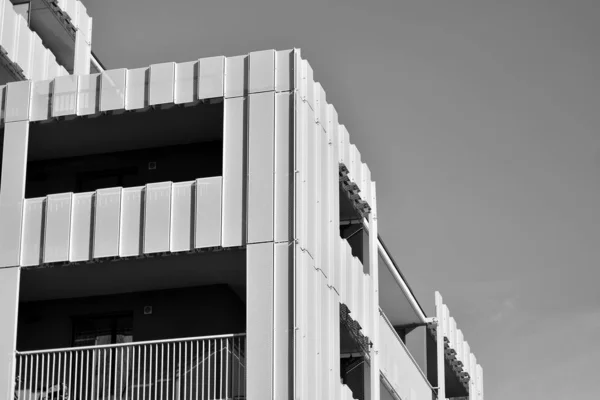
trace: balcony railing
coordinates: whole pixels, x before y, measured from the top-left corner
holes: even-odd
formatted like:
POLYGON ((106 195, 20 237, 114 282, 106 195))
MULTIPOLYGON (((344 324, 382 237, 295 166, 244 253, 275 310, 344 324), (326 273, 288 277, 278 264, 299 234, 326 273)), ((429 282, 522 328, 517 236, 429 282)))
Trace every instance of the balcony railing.
POLYGON ((230 399, 241 400, 246 398, 245 369, 245 334, 130 343, 23 352, 17 352, 15 400, 131 400, 135 399, 202 400, 230 399))

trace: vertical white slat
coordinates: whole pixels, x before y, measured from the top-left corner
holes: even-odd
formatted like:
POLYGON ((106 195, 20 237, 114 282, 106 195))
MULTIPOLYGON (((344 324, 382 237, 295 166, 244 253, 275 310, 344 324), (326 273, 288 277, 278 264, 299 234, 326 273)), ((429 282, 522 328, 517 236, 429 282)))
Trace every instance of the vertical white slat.
POLYGON ((307 186, 308 168, 307 133, 307 113, 308 107, 305 102, 301 101, 299 94, 297 92, 296 99, 295 136, 295 162, 296 184, 296 213, 295 217, 296 235, 299 244, 302 249, 308 249, 308 190, 307 186))
MULTIPOLYGON (((170 252, 190 251, 194 246, 195 206, 194 202, 196 189, 194 180, 189 182, 183 182, 173 183, 172 188, 172 200, 170 252)), ((220 226, 220 216, 216 221, 216 226, 220 226)), ((218 205, 220 215, 220 201, 218 205)), ((220 185, 218 191, 220 197, 220 185)))
POLYGON ((23 225, 23 233, 21 243, 21 247, 20 266, 32 266, 39 265, 41 261, 42 242, 44 222, 45 206, 46 197, 40 198, 26 199, 24 204, 23 225))
POLYGON ((371 188, 371 172, 366 163, 362 163, 361 167, 362 169, 361 176, 362 182, 359 184, 361 189, 361 198, 365 201, 370 204, 371 202, 370 196, 371 188))
POLYGON ((319 114, 319 124, 322 126, 323 130, 327 131, 328 123, 328 105, 326 99, 326 94, 322 85, 319 85, 319 105, 320 109, 319 114))
POLYGON ((228 99, 224 100, 224 109, 223 166, 223 191, 222 197, 223 201, 222 214, 222 247, 231 247, 240 246, 245 243, 245 236, 244 183, 246 171, 247 134, 247 114, 246 99, 241 98, 228 99))
POLYGON ((359 185, 359 189, 361 190, 361 196, 365 201, 363 190, 364 192, 364 187, 361 187, 363 181, 362 176, 363 171, 362 168, 362 163, 360 151, 358 150, 357 146, 353 145, 354 157, 353 168, 352 175, 356 184, 359 185))
POLYGON ((2 175, 0 181, 0 267, 17 266, 20 260, 20 252, 19 248, 22 231, 22 209, 24 204, 26 175, 27 154, 29 134, 29 121, 24 121, 4 123, 4 141, 2 163, 2 175))
POLYGON ((346 240, 344 240, 345 245, 346 257, 345 267, 346 271, 346 304, 353 314, 353 318, 356 318, 356 312, 354 303, 355 291, 354 285, 355 273, 355 258, 352 254, 352 251, 350 246, 346 240))
POLYGON ((175 67, 175 63, 171 62, 166 62, 168 63, 154 64, 150 66, 149 79, 149 102, 150 106, 154 106, 159 105, 173 103, 174 99, 174 89, 175 67))
POLYGON ((329 398, 335 399, 339 399, 341 386, 340 385, 340 351, 341 347, 340 342, 340 320, 339 316, 340 300, 339 294, 335 291, 331 291, 332 298, 331 313, 331 320, 332 332, 331 336, 333 340, 332 341, 331 357, 332 375, 331 381, 332 383, 332 396, 329 398))
POLYGON ((180 63, 175 64, 175 96, 174 100, 175 104, 191 103, 196 101, 198 96, 197 92, 198 86, 197 80, 198 72, 198 62, 196 61, 180 63))
POLYGON ((460 329, 456 329, 456 346, 455 348, 457 352, 457 359, 463 363, 464 366, 464 355, 463 351, 464 347, 464 337, 463 333, 460 329))
POLYGON ((379 255, 378 248, 379 244, 378 233, 378 222, 377 199, 376 186, 375 182, 371 182, 369 176, 369 202, 372 208, 371 214, 369 218, 369 234, 368 239, 369 253, 368 251, 370 273, 369 292, 369 306, 370 336, 373 343, 373 358, 371 362, 372 370, 371 378, 372 386, 371 398, 380 398, 380 387, 379 383, 380 379, 379 371, 381 366, 380 359, 381 351, 379 350, 381 342, 380 335, 379 293, 379 255))
POLYGON ((293 358, 293 352, 290 351, 291 347, 290 337, 293 331, 292 313, 290 311, 293 303, 292 298, 291 284, 293 276, 293 248, 287 243, 276 243, 274 246, 274 305, 274 320, 273 324, 274 330, 274 342, 273 346, 274 358, 274 377, 273 381, 274 387, 274 393, 273 398, 278 399, 289 399, 292 395, 293 384, 291 363, 293 358))
POLYGON ((338 135, 338 117, 337 112, 334 107, 330 105, 328 110, 329 124, 328 137, 329 145, 328 162, 330 167, 328 191, 329 195, 329 207, 330 219, 328 233, 328 239, 330 244, 332 257, 332 275, 331 284, 335 290, 339 293, 339 286, 340 282, 339 277, 339 247, 340 243, 339 238, 340 217, 339 202, 339 188, 338 135))
POLYGON ((450 317, 449 310, 446 304, 445 303, 442 307, 443 316, 442 323, 443 330, 441 331, 443 332, 445 337, 449 339, 450 333, 450 317))
POLYGON ((122 192, 121 223, 120 232, 119 257, 125 257, 138 256, 142 254, 142 238, 144 206, 144 192, 145 188, 141 186, 136 187, 124 188, 122 192))
POLYGON ((125 108, 128 110, 134 110, 143 109, 149 106, 148 89, 149 67, 145 67, 141 68, 127 70, 126 81, 126 95, 125 108))
POLYGON ((261 243, 259 244, 249 244, 246 251, 247 261, 247 300, 246 304, 247 316, 246 370, 247 384, 247 399, 268 399, 273 397, 273 327, 274 287, 273 279, 274 267, 274 243, 261 243))
POLYGON ((221 56, 215 56, 217 57, 202 58, 198 60, 198 77, 197 82, 198 86, 197 91, 198 100, 214 98, 219 98, 224 96, 225 72, 225 57, 221 56))
POLYGON ((471 352, 470 351, 470 347, 467 341, 463 341, 463 348, 462 352, 463 356, 461 361, 463 362, 463 370, 467 372, 468 373, 470 369, 470 356, 471 352))
POLYGON ((308 62, 304 61, 303 64, 303 68, 305 68, 305 81, 306 89, 305 98, 308 105, 313 111, 312 117, 314 122, 316 107, 316 103, 314 89, 315 84, 313 74, 313 70, 308 62))
POLYGON ((263 51, 251 52, 248 57, 249 67, 248 76, 249 74, 248 93, 258 93, 275 90, 275 50, 265 50, 263 51))
POLYGON ((445 398, 445 358, 444 353, 445 349, 444 344, 444 322, 443 299, 439 292, 435 291, 435 302, 436 318, 438 322, 436 330, 436 349, 437 357, 436 364, 437 372, 438 394, 438 398, 445 398))
POLYGON ((77 75, 68 75, 55 78, 53 87, 52 110, 52 118, 76 114, 77 110, 78 77, 77 75))
POLYGON ((276 51, 275 68, 275 89, 277 92, 286 91, 290 91, 295 88, 294 61, 296 53, 294 49, 276 51))
POLYGON ((476 368, 477 384, 477 400, 484 400, 483 376, 483 371, 482 366, 478 364, 476 368))
POLYGON ((294 315, 295 355, 294 359, 295 363, 295 394, 296 398, 306 398, 307 388, 307 356, 306 333, 307 299, 307 282, 308 256, 299 245, 294 246, 296 264, 294 269, 295 275, 294 295, 295 304, 294 315))
POLYGON ((27 21, 20 14, 17 19, 18 31, 17 38, 17 57, 15 61, 21 69, 26 79, 31 79, 32 59, 33 37, 32 31, 29 28, 27 21))
POLYGON ((449 321, 449 332, 448 336, 449 340, 450 348, 455 349, 456 349, 456 322, 454 318, 450 316, 449 321))
POLYGON ((100 189, 96 191, 94 220, 93 253, 93 258, 115 257, 119 255, 120 229, 120 223, 122 188, 116 188, 100 189))
POLYGON ((79 76, 77 103, 77 116, 84 116, 98 114, 100 110, 99 105, 100 74, 83 75, 79 76))
POLYGON ((86 41, 91 45, 91 27, 92 23, 91 19, 88 14, 86 8, 82 2, 78 1, 77 22, 77 27, 79 31, 83 33, 86 41))
POLYGON ((273 180, 274 168, 274 139, 275 117, 275 96, 274 91, 249 95, 248 104, 249 114, 248 131, 248 213, 248 242, 253 243, 269 241, 273 241, 274 184, 273 180))
POLYGON ((478 379, 476 371, 477 371, 477 359, 473 353, 471 353, 470 358, 470 368, 469 373, 470 377, 469 392, 469 399, 479 400, 477 394, 478 379))
POLYGON ((331 342, 330 344, 332 334, 331 329, 331 317, 330 313, 331 303, 331 290, 328 285, 327 277, 321 273, 320 276, 321 281, 319 285, 320 289, 320 346, 321 383, 320 390, 320 398, 330 398, 331 372, 331 359, 330 355, 331 347, 331 342))
POLYGON ((123 69, 108 70, 101 73, 100 88, 100 111, 102 112, 123 110, 125 106, 126 76, 127 69, 121 68, 123 69))
POLYGON ((319 365, 318 362, 318 340, 317 336, 319 332, 319 294, 318 282, 320 278, 321 272, 315 269, 313 264, 313 267, 307 267, 307 312, 306 329, 307 345, 306 349, 307 353, 307 384, 308 398, 314 399, 319 398, 320 394, 318 390, 319 365))
POLYGON ((45 61, 46 68, 45 75, 45 79, 54 79, 57 75, 58 77, 58 69, 59 67, 56 61, 55 57, 51 51, 47 49, 45 49, 45 55, 46 63, 45 61))
POLYGON ((152 183, 146 185, 145 193, 144 232, 143 238, 145 254, 164 252, 169 251, 170 247, 169 241, 170 237, 171 203, 172 182, 163 182, 159 183, 152 183))
POLYGON ((222 198, 222 177, 211 177, 196 180, 195 196, 196 200, 195 207, 195 248, 204 248, 222 246, 221 238, 222 234, 220 220, 221 222, 222 198))
POLYGON ((1 30, 2 30, 0 38, 0 46, 9 59, 15 61, 17 32, 17 15, 10 0, 4 0, 4 6, 1 30))
POLYGON ((44 121, 50 119, 50 106, 52 95, 52 91, 53 81, 51 80, 32 81, 31 107, 30 121, 44 121))
POLYGON ((274 216, 274 238, 276 242, 290 241, 293 237, 292 229, 294 170, 294 133, 293 128, 294 120, 293 116, 294 96, 292 93, 278 93, 276 96, 276 122, 274 143, 275 149, 274 180, 275 189, 274 216))
POLYGON ((69 261, 74 262, 87 261, 92 259, 93 228, 94 208, 93 209, 95 192, 86 192, 84 193, 75 193, 72 200, 71 235, 69 261))
POLYGON ((346 243, 338 236, 334 239, 338 242, 337 249, 339 254, 338 259, 338 270, 337 274, 338 278, 339 298, 341 304, 347 304, 346 300, 347 296, 347 271, 346 264, 347 266, 346 255, 346 243))
POLYGON ((5 122, 13 122, 24 121, 29 118, 29 108, 30 102, 31 82, 29 81, 22 81, 18 82, 11 82, 7 83, 5 118, 5 122))
MULTIPOLYGON (((329 157, 329 147, 327 133, 322 126, 317 126, 317 131, 320 132, 318 140, 320 144, 319 153, 319 194, 319 225, 320 261, 321 265, 320 268, 328 279, 332 278, 331 271, 331 260, 329 236, 330 212, 330 193, 329 191, 331 171, 330 165, 328 161, 329 157)), ((333 283, 332 279, 329 285, 333 283)))
POLYGON ((34 31, 33 36, 33 43, 32 50, 33 54, 32 59, 32 67, 31 78, 33 81, 37 81, 46 79, 46 62, 47 64, 46 50, 40 37, 34 31))
POLYGON ((364 299, 365 295, 364 290, 364 286, 365 275, 363 271, 363 266, 359 259, 355 257, 356 267, 356 279, 355 281, 356 285, 356 289, 355 306, 357 310, 357 320, 359 321, 360 325, 366 328, 364 304, 365 300, 364 299))
POLYGON ((315 152, 317 138, 316 127, 314 123, 314 113, 310 107, 307 107, 305 116, 306 118, 306 148, 307 158, 306 179, 307 195, 306 220, 307 250, 314 260, 316 256, 317 240, 317 231, 316 227, 317 209, 317 177, 318 173, 317 164, 317 156, 315 152))
POLYGON ((87 40, 85 36, 82 31, 77 31, 75 35, 75 58, 73 70, 73 74, 78 75, 86 75, 90 73, 91 57, 91 44, 87 40))
POLYGON ((245 96, 247 93, 248 78, 247 73, 248 56, 242 55, 243 56, 229 57, 225 58, 225 84, 224 93, 226 98, 238 97, 245 96))
POLYGON ((47 197, 45 223, 44 242, 43 259, 45 263, 51 263, 55 262, 68 261, 69 256, 71 221, 72 193, 50 195, 47 197))

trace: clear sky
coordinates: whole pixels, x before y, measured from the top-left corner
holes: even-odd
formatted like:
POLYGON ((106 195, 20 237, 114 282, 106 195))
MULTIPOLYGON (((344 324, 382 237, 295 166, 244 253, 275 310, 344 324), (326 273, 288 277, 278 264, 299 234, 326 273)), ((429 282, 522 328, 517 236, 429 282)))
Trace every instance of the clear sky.
POLYGON ((584 399, 598 398, 600 342, 600 0, 338 0, 334 1, 302 0, 185 1, 179 0, 83 0, 94 19, 93 50, 108 68, 139 67, 166 61, 187 61, 212 55, 234 56, 256 50, 299 47, 314 68, 316 80, 320 81, 377 181, 381 233, 427 312, 432 310, 433 290, 440 290, 484 369, 487 400, 584 399))

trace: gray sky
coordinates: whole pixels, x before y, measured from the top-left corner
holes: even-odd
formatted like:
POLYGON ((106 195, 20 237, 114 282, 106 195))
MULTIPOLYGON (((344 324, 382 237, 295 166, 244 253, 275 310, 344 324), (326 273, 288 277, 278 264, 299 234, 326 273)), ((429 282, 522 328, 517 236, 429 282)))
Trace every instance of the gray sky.
POLYGON ((522 399, 597 398, 600 323, 600 93, 600 1, 596 0, 384 0, 380 1, 254 0, 233 1, 83 0, 94 19, 93 50, 108 68, 139 67, 166 61, 186 61, 220 54, 231 56, 264 49, 300 47, 350 133, 377 181, 381 233, 427 311, 432 309, 434 290, 440 290, 484 369, 486 399, 522 399))

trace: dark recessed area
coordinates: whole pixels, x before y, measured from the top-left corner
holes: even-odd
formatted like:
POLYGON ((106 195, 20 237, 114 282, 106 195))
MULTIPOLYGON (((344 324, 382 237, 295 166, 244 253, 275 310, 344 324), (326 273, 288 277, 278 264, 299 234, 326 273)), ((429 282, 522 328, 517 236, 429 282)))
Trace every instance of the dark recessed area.
POLYGON ((119 114, 33 124, 30 128, 26 189, 26 198, 40 197, 55 193, 95 191, 100 188, 141 186, 148 183, 170 181, 177 182, 222 175, 223 133, 223 103, 201 104, 191 107, 177 107, 119 114))

